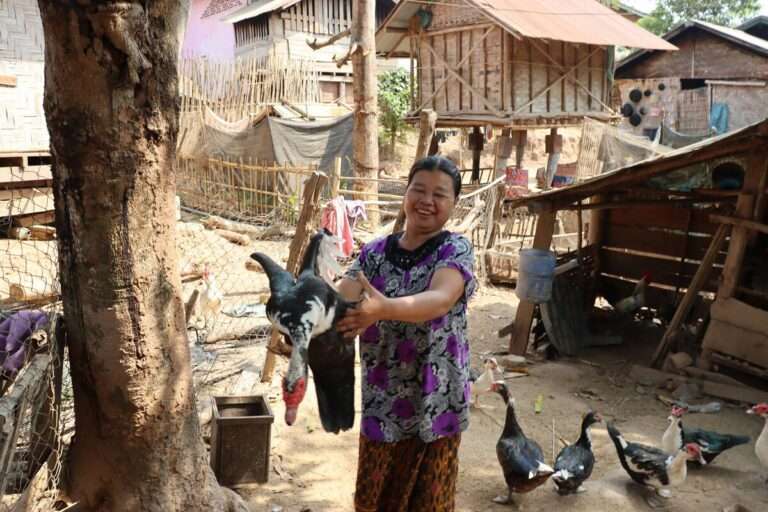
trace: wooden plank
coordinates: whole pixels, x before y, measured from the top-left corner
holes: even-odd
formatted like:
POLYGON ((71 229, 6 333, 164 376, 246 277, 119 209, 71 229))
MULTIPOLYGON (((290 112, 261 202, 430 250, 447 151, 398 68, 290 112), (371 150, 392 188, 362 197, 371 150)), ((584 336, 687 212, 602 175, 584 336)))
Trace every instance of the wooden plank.
MULTIPOLYGON (((684 250, 691 259, 702 259, 710 245, 711 235, 691 234, 686 241, 685 231, 674 231, 663 228, 651 228, 610 224, 605 226, 603 245, 607 247, 622 248, 637 251, 641 251, 671 256, 681 256, 684 250)), ((716 261, 722 263, 725 258, 725 252, 719 252, 716 261)))
POLYGON ((55 223, 55 212, 52 210, 44 212, 27 215, 21 215, 13 217, 12 224, 15 227, 26 227, 28 228, 35 225, 43 225, 55 223))
MULTIPOLYGON (((768 370, 768 336, 764 331, 756 331, 748 329, 741 325, 713 318, 710 322, 704 340, 703 345, 708 352, 719 352, 726 355, 768 370)), ((751 308, 760 314, 759 319, 768 322, 768 312, 751 308)))
MULTIPOLYGON (((446 111, 456 111, 460 110, 460 89, 461 82, 455 81, 448 81, 446 88, 446 111)), ((447 62, 452 65, 456 65, 460 60, 457 56, 459 54, 457 48, 458 40, 458 36, 461 32, 444 35, 444 49, 447 62)), ((461 66, 457 66, 457 71, 463 75, 461 66)))
POLYGON ((664 372, 650 368, 633 365, 630 374, 630 378, 641 384, 659 386, 665 385, 669 380, 679 384, 686 383, 693 383, 699 385, 702 391, 706 394, 719 398, 730 400, 737 402, 752 403, 760 403, 768 401, 768 392, 761 391, 747 386, 737 386, 697 379, 690 378, 680 375, 664 372))
POLYGON ((714 208, 700 209, 690 209, 691 215, 690 224, 688 218, 689 208, 683 208, 659 206, 652 208, 636 208, 630 207, 618 209, 612 209, 608 215, 607 223, 613 225, 644 227, 653 227, 679 230, 684 232, 688 230, 692 233, 705 233, 714 234, 718 226, 710 221, 709 215, 718 211, 714 208))
POLYGON ((17 78, 16 76, 6 75, 0 75, 0 86, 7 87, 16 87, 17 85, 17 78))
POLYGON ((710 219, 714 222, 742 227, 748 230, 757 231, 768 234, 768 225, 758 222, 750 220, 719 215, 710 215, 710 219))
MULTIPOLYGON (((524 355, 527 350, 531 325, 533 320, 534 304, 527 301, 519 301, 514 324, 515 328, 510 340, 510 353, 518 355, 524 355)), ((537 222, 536 230, 532 247, 536 249, 548 250, 551 244, 554 231, 555 220, 556 216, 554 212, 546 212, 539 215, 537 222)))
MULTIPOLYGON (((604 248, 600 250, 601 271, 607 274, 638 280, 646 273, 651 273, 653 282, 673 287, 678 286, 681 282, 686 284, 682 287, 687 287, 699 267, 699 263, 685 262, 681 263, 678 259, 663 259, 658 257, 613 251, 604 248)), ((714 292, 716 286, 714 282, 708 282, 703 289, 714 292)), ((722 267, 715 266, 713 270, 713 278, 719 276, 722 267)))
POLYGON ((700 290, 702 290, 708 281, 717 257, 725 241, 729 228, 722 224, 712 238, 709 247, 686 292, 677 308, 673 317, 653 356, 652 365, 657 368, 661 366, 680 327, 687 317, 700 290))

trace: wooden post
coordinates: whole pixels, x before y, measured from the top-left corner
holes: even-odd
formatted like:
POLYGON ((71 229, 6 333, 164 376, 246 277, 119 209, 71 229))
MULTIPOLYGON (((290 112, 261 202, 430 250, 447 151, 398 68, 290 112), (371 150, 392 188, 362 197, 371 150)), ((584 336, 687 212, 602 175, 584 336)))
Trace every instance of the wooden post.
MULTIPOLYGON (((301 259, 311 237, 316 218, 320 210, 320 194, 328 179, 324 173, 314 172, 312 176, 306 181, 303 194, 301 211, 295 234, 290 246, 286 270, 294 274, 298 272, 301 259)), ((273 327, 268 345, 261 381, 266 382, 271 382, 276 360, 275 353, 280 351, 281 334, 273 327)))
MULTIPOLYGON (((352 54, 353 86, 355 102, 353 144, 354 175, 368 179, 354 182, 355 188, 361 191, 367 200, 378 200, 378 182, 374 179, 378 177, 379 164, 378 143, 376 59, 375 42, 375 0, 354 0, 351 33, 351 46, 359 45, 359 49, 352 54)), ((373 209, 368 216, 372 226, 379 226, 379 212, 373 209)))
POLYGON ((652 366, 657 368, 661 367, 679 327, 688 315, 700 290, 704 287, 711 273, 715 261, 725 240, 728 230, 728 225, 722 224, 718 228, 711 240, 710 245, 675 313, 653 357, 652 366))
POLYGON ((337 197, 339 193, 341 175, 342 161, 340 157, 335 157, 334 162, 333 169, 330 177, 329 188, 330 198, 333 199, 337 197))
POLYGON ((515 147, 515 164, 518 169, 521 169, 524 157, 525 148, 527 141, 527 131, 523 130, 518 130, 511 132, 512 142, 515 147))
MULTIPOLYGON (((744 255, 747 248, 747 243, 750 237, 750 230, 743 226, 735 225, 732 231, 727 258, 724 265, 721 285, 718 290, 717 299, 724 299, 732 297, 737 289, 744 255)), ((753 220, 755 205, 755 200, 758 193, 758 187, 761 182, 766 171, 766 158, 768 154, 764 151, 758 151, 749 156, 744 183, 736 205, 734 216, 742 219, 753 220)))
MULTIPOLYGON (((437 115, 435 111, 427 109, 421 111, 420 115, 419 132, 419 137, 414 162, 428 156, 430 144, 436 129, 437 115)), ((396 233, 402 230, 405 222, 405 214, 402 205, 396 219, 392 232, 396 233)))
POLYGON ((496 178, 504 175, 509 164, 509 159, 512 153, 513 141, 511 134, 511 130, 507 128, 503 130, 501 136, 497 137, 496 144, 495 160, 494 167, 495 171, 494 174, 496 178))
POLYGON ((472 172, 471 179, 472 183, 479 183, 480 179, 480 162, 481 154, 484 144, 484 137, 478 126, 474 126, 470 139, 470 148, 472 151, 472 172))
MULTIPOLYGON (((514 323, 514 329, 511 337, 509 351, 511 354, 524 355, 527 349, 535 304, 530 302, 521 300, 518 306, 514 323)), ((556 211, 545 211, 540 214, 537 221, 536 231, 534 236, 533 247, 535 249, 549 250, 553 235, 556 216, 556 211)))
POLYGON ((553 179, 556 173, 562 147, 562 136, 558 135, 557 128, 552 128, 550 131, 550 135, 547 136, 545 140, 546 151, 548 156, 546 171, 546 180, 544 188, 547 189, 551 188, 553 179))

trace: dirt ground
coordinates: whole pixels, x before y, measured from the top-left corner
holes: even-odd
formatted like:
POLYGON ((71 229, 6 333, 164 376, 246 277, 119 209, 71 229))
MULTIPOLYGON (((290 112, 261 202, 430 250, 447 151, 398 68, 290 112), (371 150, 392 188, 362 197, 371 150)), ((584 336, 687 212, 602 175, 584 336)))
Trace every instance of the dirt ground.
MULTIPOLYGON (((280 361, 271 385, 253 381, 264 361, 264 341, 252 342, 221 342, 194 349, 204 356, 196 372, 202 419, 207 420, 208 395, 246 392, 267 395, 276 419, 273 425, 270 479, 268 484, 242 486, 236 489, 249 503, 253 512, 352 511, 359 424, 351 431, 334 436, 321 430, 311 383, 296 424, 288 428, 283 421, 284 410, 278 386, 286 362, 280 361)), ((657 445, 667 424, 668 407, 656 399, 657 390, 641 387, 627 378, 632 363, 646 363, 661 333, 658 327, 639 324, 622 346, 589 350, 579 359, 548 362, 530 353, 530 375, 509 381, 516 400, 520 423, 528 436, 540 442, 551 464, 553 421, 558 435, 572 441, 577 437, 581 415, 591 407, 614 421, 628 439, 657 445), (540 394, 544 397, 543 413, 535 415, 533 403, 540 394)), ((751 444, 723 453, 712 466, 689 472, 689 478, 666 504, 666 509, 684 512, 720 511, 727 506, 739 503, 754 511, 764 510, 768 492, 751 444)), ((500 397, 488 394, 480 400, 484 407, 473 411, 470 429, 463 434, 457 495, 457 511, 502 511, 510 508, 494 504, 491 500, 506 490, 494 447, 501 431, 505 410, 500 397)), ((619 465, 615 451, 603 424, 592 429, 597 463, 586 493, 568 497, 557 496, 549 482, 524 498, 525 511, 553 510, 562 507, 575 511, 648 511, 647 491, 632 483, 619 465)), ((517 300, 512 290, 482 286, 471 304, 469 321, 473 367, 485 354, 505 350, 506 340, 498 339, 496 332, 514 318, 517 300)), ((744 408, 725 404, 721 413, 690 415, 688 424, 729 432, 747 434, 756 439, 763 422, 744 413, 744 408)))

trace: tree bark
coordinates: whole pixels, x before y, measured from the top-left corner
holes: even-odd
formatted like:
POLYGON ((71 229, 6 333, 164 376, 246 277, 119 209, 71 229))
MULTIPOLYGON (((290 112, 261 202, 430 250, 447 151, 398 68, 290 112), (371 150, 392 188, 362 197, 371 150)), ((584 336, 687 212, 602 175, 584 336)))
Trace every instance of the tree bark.
POLYGON ((177 64, 181 19, 185 10, 179 1, 161 0, 152 2, 108 1, 96 2, 39 0, 45 34, 46 66, 45 108, 51 140, 61 282, 75 401, 76 433, 69 452, 66 491, 85 511, 173 511, 248 510, 236 494, 219 487, 210 468, 196 413, 177 254, 174 241, 175 151, 178 125, 177 64))
MULTIPOLYGON (((351 45, 358 44, 358 50, 352 54, 353 82, 353 89, 355 101, 353 155, 355 176, 372 179, 378 178, 379 161, 378 144, 377 95, 375 44, 375 0, 354 0, 353 9, 351 45)), ((355 181, 355 189, 365 193, 361 199, 369 201, 378 199, 378 183, 374 181, 355 181)), ((374 226, 379 225, 379 210, 372 210, 367 217, 374 226)))

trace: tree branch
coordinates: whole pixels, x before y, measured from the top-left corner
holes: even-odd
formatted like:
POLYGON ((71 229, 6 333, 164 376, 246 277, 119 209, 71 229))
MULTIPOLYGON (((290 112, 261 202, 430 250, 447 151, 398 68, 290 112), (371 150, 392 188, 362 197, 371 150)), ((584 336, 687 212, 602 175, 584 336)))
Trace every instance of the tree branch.
POLYGON ((347 28, 347 29, 330 37, 329 39, 323 42, 318 42, 316 37, 312 42, 308 39, 306 41, 309 47, 316 51, 321 48, 331 45, 343 38, 351 35, 351 28, 347 28))
POLYGON ((348 50, 346 54, 340 57, 333 56, 333 60, 336 64, 338 68, 343 67, 356 52, 361 52, 363 57, 368 56, 369 50, 364 49, 359 43, 358 41, 353 41, 350 45, 348 50))

